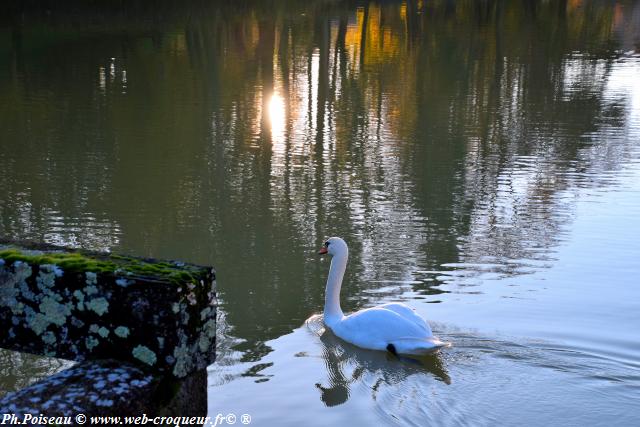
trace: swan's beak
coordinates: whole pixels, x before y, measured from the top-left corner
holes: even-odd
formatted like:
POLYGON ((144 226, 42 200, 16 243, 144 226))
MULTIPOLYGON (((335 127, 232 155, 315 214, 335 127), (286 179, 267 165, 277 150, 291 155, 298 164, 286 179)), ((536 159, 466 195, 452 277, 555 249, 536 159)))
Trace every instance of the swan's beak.
POLYGON ((327 248, 323 246, 319 251, 318 254, 323 255, 328 253, 328 252, 327 248))

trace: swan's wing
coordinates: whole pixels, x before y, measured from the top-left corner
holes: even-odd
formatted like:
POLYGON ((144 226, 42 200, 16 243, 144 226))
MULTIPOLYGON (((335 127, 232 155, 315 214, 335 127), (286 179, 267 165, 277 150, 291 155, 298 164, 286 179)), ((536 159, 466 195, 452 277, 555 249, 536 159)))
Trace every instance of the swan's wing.
POLYGON ((430 336, 432 335, 432 331, 429 325, 424 318, 419 315, 412 309, 406 305, 401 303, 386 303, 377 307, 393 311, 407 320, 411 321, 424 330, 426 335, 430 336))
POLYGON ((430 330, 401 315, 397 312, 383 307, 375 307, 362 310, 345 317, 332 328, 334 333, 341 338, 358 346, 373 349, 385 350, 388 344, 398 339, 414 339, 423 340, 432 337, 430 330))

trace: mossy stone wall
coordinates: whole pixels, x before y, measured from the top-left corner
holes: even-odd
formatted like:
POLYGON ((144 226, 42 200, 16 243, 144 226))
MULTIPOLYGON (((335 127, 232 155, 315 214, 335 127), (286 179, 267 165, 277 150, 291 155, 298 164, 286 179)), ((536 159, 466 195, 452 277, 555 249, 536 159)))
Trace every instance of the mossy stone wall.
POLYGON ((216 299, 215 292, 215 272, 212 268, 171 261, 162 261, 34 244, 0 241, 0 347, 79 361, 94 359, 113 359, 134 362, 146 370, 182 378, 195 371, 204 369, 215 360, 216 299))

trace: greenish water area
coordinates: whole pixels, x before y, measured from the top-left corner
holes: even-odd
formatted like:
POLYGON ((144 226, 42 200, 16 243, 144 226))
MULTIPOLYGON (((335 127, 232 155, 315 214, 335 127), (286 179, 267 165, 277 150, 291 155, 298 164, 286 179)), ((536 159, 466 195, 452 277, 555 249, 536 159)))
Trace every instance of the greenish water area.
MULTIPOLYGON (((640 426, 640 1, 260 1, 106 2, 7 2, 0 6, 0 236, 215 266, 220 300, 217 362, 208 368, 209 415, 249 414, 253 426, 294 425, 452 425, 640 426), (430 322, 435 334, 453 346, 417 362, 353 347, 324 330, 321 318, 329 260, 316 255, 325 238, 336 235, 348 241, 350 257, 340 300, 345 313, 387 302, 405 302, 430 322)), ((0 395, 67 366, 62 362, 2 351, 0 355, 0 395)))

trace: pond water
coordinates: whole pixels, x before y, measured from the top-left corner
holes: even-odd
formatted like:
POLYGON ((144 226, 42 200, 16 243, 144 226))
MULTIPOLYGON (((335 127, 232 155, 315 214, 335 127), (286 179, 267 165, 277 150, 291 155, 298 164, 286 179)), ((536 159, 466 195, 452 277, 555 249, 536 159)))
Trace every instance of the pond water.
MULTIPOLYGON (((209 264, 217 268, 220 305, 217 363, 208 368, 209 415, 250 414, 252 425, 640 425, 640 80, 640 1, 535 1, 288 1, 260 2, 142 2, 126 3, 70 1, 50 7, 9 0, 0 11, 0 236, 209 264), (341 235, 351 247, 341 304, 346 312, 390 301, 403 301, 429 320, 436 334, 453 346, 417 362, 349 346, 324 329, 320 318, 329 263, 315 254, 326 237, 341 235)), ((0 392, 12 391, 66 365, 2 351, 0 392)))

